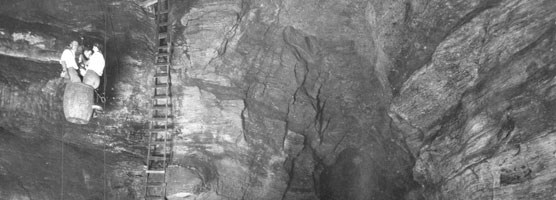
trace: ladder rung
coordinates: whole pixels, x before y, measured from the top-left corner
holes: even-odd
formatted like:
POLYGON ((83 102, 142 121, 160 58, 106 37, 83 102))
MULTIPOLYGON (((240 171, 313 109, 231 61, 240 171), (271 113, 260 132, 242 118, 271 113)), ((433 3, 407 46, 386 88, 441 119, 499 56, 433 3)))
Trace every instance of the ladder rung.
MULTIPOLYGON (((153 129, 165 129, 164 125, 157 125, 152 128, 153 129)), ((170 123, 166 124, 167 129, 172 129, 174 128, 173 123, 169 122, 170 123)), ((158 134, 162 133, 160 132, 156 133, 158 134)), ((154 130, 152 133, 154 134, 154 130)))
POLYGON ((154 130, 149 133, 153 134, 151 136, 155 135, 155 137, 151 137, 146 140, 148 140, 146 145, 151 145, 149 146, 156 145, 162 145, 166 143, 169 144, 171 144, 171 136, 170 131, 158 131, 154 130), (163 140, 166 138, 166 141, 163 140))
MULTIPOLYGON (((157 98, 153 98, 153 109, 154 107, 155 106, 162 106, 166 107, 166 105, 168 105, 172 104, 172 102, 167 100, 171 100, 168 95, 168 98, 162 98, 164 97, 157 98), (160 102, 158 101, 162 101, 165 100, 165 102, 160 102)), ((167 96, 165 95, 157 95, 160 96, 167 96)), ((167 106, 170 107, 172 106, 167 106)), ((157 109, 159 108, 154 108, 157 109)), ((160 109, 162 109, 161 107, 160 109)))
POLYGON ((162 128, 157 129, 157 128, 153 129, 149 129, 146 131, 153 133, 159 133, 170 132, 170 130, 162 128))
POLYGON ((167 124, 166 128, 163 126, 158 125, 153 127, 150 129, 148 130, 152 130, 151 133, 152 134, 159 134, 164 132, 161 131, 157 131, 161 129, 163 129, 161 130, 168 129, 168 134, 172 134, 171 133, 174 128, 173 123, 168 123, 170 124, 167 124))
POLYGON ((158 26, 167 26, 171 23, 167 22, 160 22, 159 21, 158 26))
POLYGON ((156 14, 158 15, 167 13, 171 10, 169 9, 164 10, 160 9, 158 10, 157 10, 156 14))
POLYGON ((170 84, 168 83, 158 83, 160 84, 155 84, 155 87, 158 88, 165 88, 170 86, 170 84))
POLYGON ((151 138, 151 139, 148 144, 149 146, 158 145, 171 145, 171 143, 172 143, 170 138, 166 138, 166 140, 165 142, 163 138, 151 138))
MULTIPOLYGON (((152 100, 156 102, 153 102, 153 109, 156 111, 168 111, 171 106, 171 102, 165 101, 167 102, 157 102, 165 99, 155 99, 157 100, 152 100), (168 109, 167 110, 166 105, 168 105, 168 109)), ((159 116, 164 114, 165 115, 164 113, 160 114, 155 114, 152 116, 159 116)), ((171 115, 169 112, 167 115, 171 115)), ((163 117, 162 115, 161 117, 163 117)))
POLYGON ((155 109, 153 113, 152 111, 152 117, 157 118, 163 118, 167 115, 168 116, 171 118, 173 118, 173 117, 172 113, 166 111, 169 111, 169 109, 155 109))
POLYGON ((163 38, 167 38, 168 37, 168 33, 166 32, 162 33, 158 33, 158 37, 159 39, 163 38))
MULTIPOLYGON (((165 46, 158 46, 158 49, 165 49, 165 50, 169 48, 169 46, 167 45, 163 45, 165 46)), ((160 33, 163 34, 167 34, 165 33, 160 33)))
POLYGON ((149 141, 149 145, 162 145, 167 144, 167 146, 170 142, 168 141, 149 141))
POLYGON ((162 10, 159 10, 156 14, 159 19, 162 17, 162 18, 166 19, 168 18, 168 14, 167 14, 169 10, 170 9, 166 9, 162 10))
POLYGON ((153 114, 152 117, 153 118, 166 118, 167 115, 169 119, 174 118, 174 116, 170 113, 167 114, 163 113, 158 114, 157 112, 157 114, 153 114))
MULTIPOLYGON (((172 145, 172 144, 168 142, 167 144, 160 144, 156 145, 151 143, 149 147, 153 147, 153 146, 162 152, 150 153, 152 154, 148 160, 153 161, 160 161, 169 160, 171 153, 169 152, 172 145), (166 157, 164 160, 164 155, 166 155, 166 157)), ((162 143, 164 143, 163 141, 162 143)))
POLYGON ((170 67, 170 62, 166 62, 166 61, 164 62, 157 62, 155 63, 156 67, 156 72, 154 73, 168 73, 168 71, 170 67))
POLYGON ((169 73, 156 73, 155 76, 155 78, 166 77, 170 76, 169 75, 169 73))
MULTIPOLYGON (((150 128, 154 131, 151 131, 151 134, 166 134, 170 135, 171 133, 171 131, 166 132, 162 131, 156 131, 156 129, 164 129, 164 126, 157 126, 159 127, 150 128)), ((173 124, 169 124, 165 127, 168 127, 168 129, 173 129, 173 124)))
MULTIPOLYGON (((156 155, 161 157, 165 155, 168 155, 165 157, 170 157, 171 156, 171 152, 166 149, 165 148, 165 152, 157 152, 156 155)), ((155 155, 154 153, 153 155, 155 155)))
POLYGON ((155 121, 165 121, 166 119, 170 119, 170 120, 174 117, 171 115, 154 115, 156 116, 152 116, 152 119, 155 121))
POLYGON ((158 89, 169 89, 169 84, 156 84, 154 87, 158 89))
POLYGON ((168 122, 168 123, 164 125, 165 124, 158 124, 152 123, 151 125, 152 127, 148 130, 153 129, 152 134, 159 134, 163 131, 158 131, 154 129, 173 129, 174 127, 172 122, 168 122))
MULTIPOLYGON (((167 87, 169 88, 155 88, 155 95, 164 95, 169 94, 167 95, 171 94, 167 92, 169 92, 168 90, 171 88, 167 87)), ((161 104, 157 104, 156 101, 154 105, 163 105, 161 104)))
POLYGON ((165 187, 166 185, 166 183, 162 182, 147 182, 147 186, 150 187, 165 187))
POLYGON ((169 11, 169 9, 168 2, 160 1, 159 1, 157 5, 158 6, 157 13, 158 14, 162 13, 160 12, 165 12, 169 11))
POLYGON ((167 157, 159 156, 149 156, 149 159, 147 160, 160 161, 167 160, 167 157))
POLYGON ((153 109, 159 110, 166 109, 172 109, 172 104, 168 104, 166 105, 153 105, 153 109))
POLYGON ((171 145, 171 143, 172 143, 170 138, 167 138, 166 141, 162 138, 151 138, 151 139, 148 143, 149 146, 158 145, 162 145, 166 144, 167 145, 171 145))
MULTIPOLYGON (((168 60, 168 55, 158 55, 156 56, 158 60, 158 58, 163 58, 165 58, 163 59, 168 60)), ((166 53, 160 53, 163 54, 168 54, 166 53)))
POLYGON ((146 170, 146 173, 151 174, 164 174, 165 172, 165 170, 146 170))
POLYGON ((171 114, 164 115, 166 114, 163 113, 157 114, 159 113, 153 113, 152 117, 151 118, 153 122, 165 122, 166 120, 166 116, 167 116, 168 122, 172 122, 170 121, 175 117, 171 114))
POLYGON ((166 95, 156 95, 152 97, 154 98, 153 99, 161 100, 170 98, 172 96, 166 95))
POLYGON ((169 115, 168 118, 162 117, 154 117, 153 116, 152 121, 163 122, 168 121, 169 123, 172 119, 171 115, 170 117, 169 115))
POLYGON ((168 56, 171 54, 167 53, 158 53, 157 57, 158 56, 168 56))

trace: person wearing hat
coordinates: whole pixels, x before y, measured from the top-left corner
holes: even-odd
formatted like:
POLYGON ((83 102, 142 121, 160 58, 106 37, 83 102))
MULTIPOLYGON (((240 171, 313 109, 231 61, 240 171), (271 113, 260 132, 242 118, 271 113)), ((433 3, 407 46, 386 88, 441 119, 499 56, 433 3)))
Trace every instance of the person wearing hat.
POLYGON ((83 78, 83 83, 84 83, 91 86, 95 89, 97 89, 100 83, 100 76, 102 76, 105 65, 105 60, 103 55, 101 51, 101 45, 97 43, 94 43, 92 49, 93 52, 88 61, 88 65, 86 69, 86 71, 83 78))
POLYGON ((78 46, 78 42, 74 40, 70 43, 68 47, 64 50, 60 59, 60 63, 62 66, 62 71, 60 75, 63 78, 68 79, 72 82, 81 82, 81 79, 78 74, 77 71, 79 68, 76 62, 75 55, 77 51, 78 46))

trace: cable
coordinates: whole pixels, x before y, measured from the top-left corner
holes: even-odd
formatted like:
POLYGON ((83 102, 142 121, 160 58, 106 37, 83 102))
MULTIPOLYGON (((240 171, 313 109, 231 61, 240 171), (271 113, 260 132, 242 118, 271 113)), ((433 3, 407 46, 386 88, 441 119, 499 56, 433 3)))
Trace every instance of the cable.
MULTIPOLYGON (((103 148, 103 200, 106 200, 106 143, 104 143, 103 148)), ((107 50, 107 21, 108 5, 107 7, 105 3, 104 24, 104 30, 105 28, 104 35, 104 42, 105 60, 107 60, 108 51, 107 50)), ((106 106, 106 95, 107 75, 107 66, 106 64, 103 70, 104 79, 103 84, 103 95, 101 98, 101 102, 103 103, 103 107, 105 110, 106 106)))
POLYGON ((60 192, 61 196, 61 200, 63 200, 64 194, 63 196, 64 186, 64 147, 65 143, 64 141, 65 129, 65 125, 62 125, 62 129, 61 144, 62 144, 61 151, 62 151, 61 154, 62 158, 61 159, 61 190, 60 192))
MULTIPOLYGON (((104 23, 104 27, 105 31, 104 32, 104 42, 105 60, 107 60, 108 56, 107 58, 108 53, 107 49, 107 13, 109 13, 108 6, 107 7, 105 3, 104 23)), ((105 100, 106 96, 106 92, 107 78, 107 69, 105 69, 109 66, 105 65, 105 67, 103 70, 104 79, 103 84, 103 97, 105 100)), ((103 108, 106 108, 106 100, 102 101, 103 105, 103 108)))
POLYGON ((105 96, 101 96, 98 92, 99 91, 95 90, 94 91, 96 94, 98 99, 100 99, 100 102, 105 104, 106 100, 106 97, 105 96))
POLYGON ((105 148, 106 150, 106 145, 102 146, 104 147, 103 152, 103 180, 104 178, 103 183, 103 194, 104 200, 106 200, 106 194, 105 190, 106 186, 106 153, 105 148))

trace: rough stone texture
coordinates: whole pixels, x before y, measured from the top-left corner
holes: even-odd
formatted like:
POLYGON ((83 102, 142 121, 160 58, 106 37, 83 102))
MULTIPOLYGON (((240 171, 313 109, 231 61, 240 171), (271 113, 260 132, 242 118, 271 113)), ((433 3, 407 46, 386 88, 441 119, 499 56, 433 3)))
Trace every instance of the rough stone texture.
MULTIPOLYGON (((459 25, 450 31, 436 47, 429 63, 416 71, 404 84, 391 107, 392 116, 396 118, 397 126, 405 132, 406 140, 414 154, 418 156, 414 170, 414 178, 424 186, 427 199, 553 199, 556 192, 553 188, 554 177, 549 167, 554 161, 554 147, 549 147, 554 135, 553 126, 554 116, 552 88, 554 83, 555 50, 556 4, 551 1, 540 1, 532 2, 507 0, 478 3, 473 10, 460 19, 459 25)), ((469 5, 462 5, 461 11, 469 5)))
MULTIPOLYGON (((530 1, 520 0, 429 0, 382 1, 378 0, 303 1, 285 0, 175 0, 169 16, 173 26, 172 78, 172 94, 176 127, 172 161, 167 173, 169 199, 404 199, 551 199, 556 197, 554 188, 555 138, 554 133, 555 65, 556 4, 549 0, 530 1)), ((137 199, 143 197, 143 162, 145 154, 142 141, 148 119, 153 77, 154 33, 153 14, 132 0, 88 1, 68 0, 8 0, 0 9, 0 141, 19 154, 0 151, 0 199, 60 199, 60 169, 51 165, 57 158, 60 164, 61 140, 65 142, 68 171, 64 182, 66 199, 102 198, 101 191, 110 199, 137 199), (63 82, 58 76, 57 56, 70 40, 83 35, 86 41, 106 41, 108 101, 105 114, 84 127, 64 123, 61 107, 63 82), (38 160, 19 156, 33 154, 38 160), (35 180, 38 175, 44 175, 44 180, 35 180)))
POLYGON ((151 62, 148 56, 152 56, 149 43, 145 38, 152 38, 152 30, 144 27, 152 27, 152 22, 146 12, 133 2, 115 1, 111 2, 93 1, 41 1, 27 0, 2 2, 0 13, 0 122, 1 131, 0 138, 4 147, 0 159, 0 166, 4 172, 0 178, 1 185, 0 199, 61 199, 62 193, 66 199, 136 199, 143 196, 143 175, 144 148, 140 145, 146 110, 144 99, 150 95, 145 92, 146 69, 140 66, 145 62, 151 62), (74 125, 65 121, 62 111, 62 101, 64 81, 58 77, 61 70, 58 60, 63 48, 72 40, 77 40, 89 45, 93 42, 106 43, 107 79, 106 89, 110 99, 105 109, 110 111, 84 126, 74 125), (128 10, 125 12, 110 12, 113 10, 128 10), (135 35, 135 30, 142 30, 135 35), (63 152, 64 164, 61 163, 63 152))
POLYGON ((177 83, 173 84, 178 104, 177 110, 180 129, 177 139, 189 141, 175 147, 175 151, 186 156, 175 158, 182 164, 193 158, 200 159, 199 164, 188 162, 193 166, 215 170, 218 175, 215 180, 207 180, 208 189, 216 190, 219 195, 234 199, 333 199, 337 198, 364 199, 372 198, 385 199, 399 199, 414 185, 409 177, 410 157, 397 142, 395 134, 389 128, 389 120, 386 112, 389 93, 380 79, 388 80, 374 73, 377 56, 375 43, 369 33, 371 29, 365 15, 368 5, 366 1, 349 1, 333 2, 311 1, 307 2, 287 1, 219 1, 188 2, 175 9, 186 13, 174 12, 176 27, 174 59, 177 83), (340 177, 335 175, 352 166, 348 161, 356 157, 354 173, 348 173, 340 177), (337 177, 347 182, 335 191, 337 177), (382 166, 370 167, 368 163, 382 163, 382 166), (347 196, 339 196, 348 190, 353 192, 347 196))

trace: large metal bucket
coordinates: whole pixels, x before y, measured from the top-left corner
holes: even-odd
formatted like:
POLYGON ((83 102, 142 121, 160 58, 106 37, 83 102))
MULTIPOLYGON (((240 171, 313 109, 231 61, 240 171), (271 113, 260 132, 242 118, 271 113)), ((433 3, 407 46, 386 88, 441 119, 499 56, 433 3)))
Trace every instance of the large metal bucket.
POLYGON ((92 111, 93 99, 93 90, 94 90, 91 86, 78 82, 74 83, 67 83, 64 93, 63 102, 63 109, 66 120, 72 123, 79 124, 87 124, 91 118, 93 110, 92 111))

